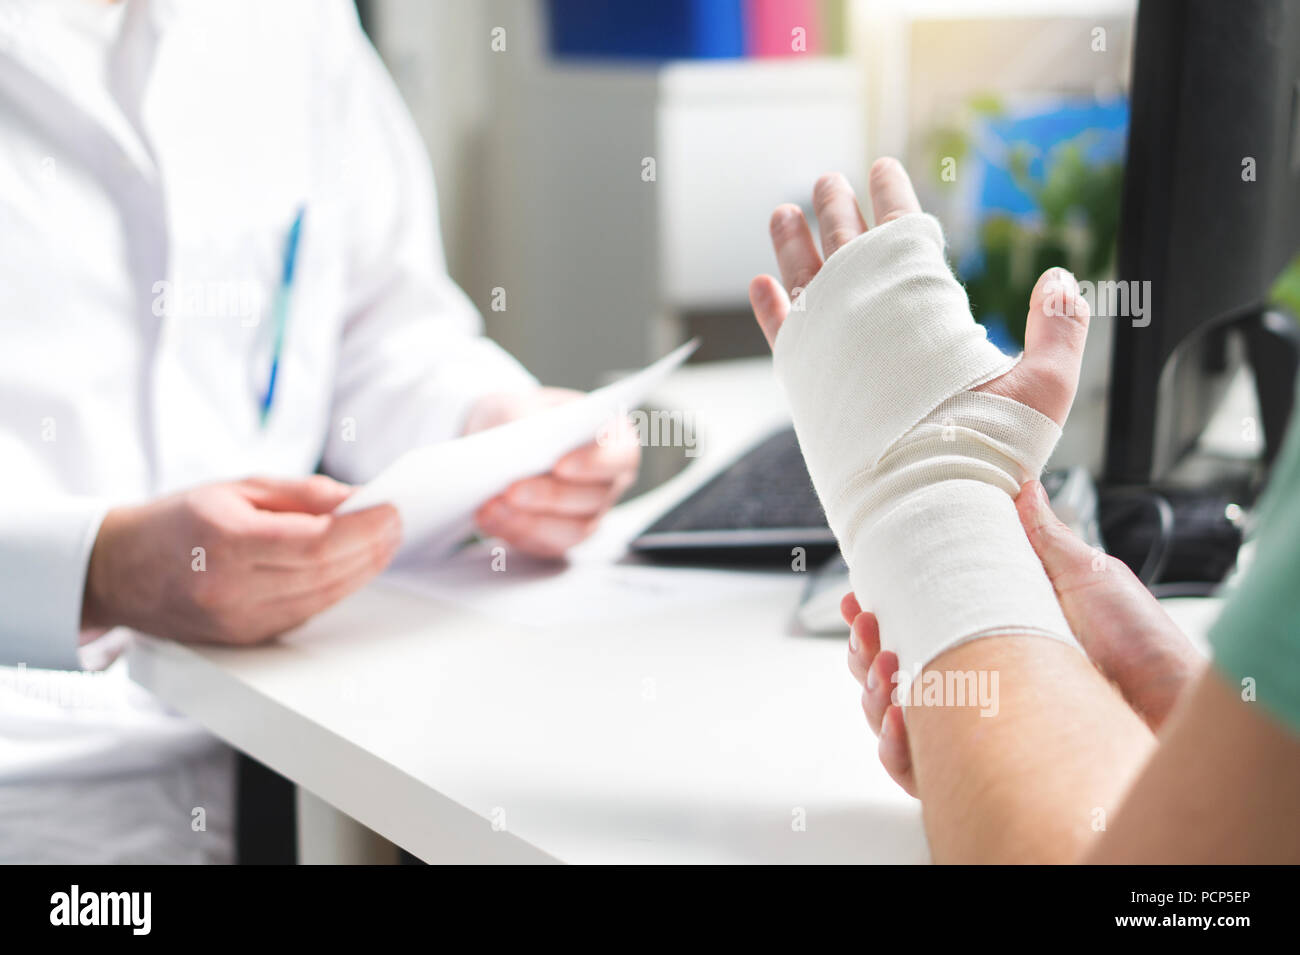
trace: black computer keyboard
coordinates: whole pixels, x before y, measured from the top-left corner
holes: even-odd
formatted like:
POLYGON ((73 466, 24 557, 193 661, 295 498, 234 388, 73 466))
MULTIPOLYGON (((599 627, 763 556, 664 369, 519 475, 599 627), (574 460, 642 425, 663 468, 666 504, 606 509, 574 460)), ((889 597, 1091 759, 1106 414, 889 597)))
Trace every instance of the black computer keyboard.
POLYGON ((695 562, 790 562, 795 547, 803 547, 809 564, 834 554, 836 546, 802 458, 793 430, 788 428, 771 435, 659 519, 631 544, 633 550, 658 559, 695 562))

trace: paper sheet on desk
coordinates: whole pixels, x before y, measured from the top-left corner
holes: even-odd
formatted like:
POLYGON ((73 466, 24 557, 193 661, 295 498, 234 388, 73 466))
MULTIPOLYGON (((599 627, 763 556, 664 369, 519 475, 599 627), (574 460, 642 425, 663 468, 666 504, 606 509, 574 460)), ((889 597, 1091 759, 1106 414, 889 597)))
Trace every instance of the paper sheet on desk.
POLYGON ((386 573, 383 579, 389 584, 465 607, 518 626, 545 629, 610 619, 629 619, 651 614, 660 616, 675 609, 723 602, 772 591, 772 587, 793 584, 789 571, 746 571, 658 566, 624 562, 605 549, 577 548, 564 563, 540 561, 513 554, 504 555, 509 564, 502 566, 491 542, 479 542, 432 566, 405 565, 386 573))
POLYGON ((619 415, 626 415, 694 351, 698 343, 692 340, 642 370, 572 402, 473 435, 411 450, 346 500, 338 512, 345 513, 382 503, 392 503, 401 515, 403 530, 402 553, 433 557, 447 554, 469 533, 476 508, 517 480, 549 471, 559 456, 597 439, 602 428, 619 415))

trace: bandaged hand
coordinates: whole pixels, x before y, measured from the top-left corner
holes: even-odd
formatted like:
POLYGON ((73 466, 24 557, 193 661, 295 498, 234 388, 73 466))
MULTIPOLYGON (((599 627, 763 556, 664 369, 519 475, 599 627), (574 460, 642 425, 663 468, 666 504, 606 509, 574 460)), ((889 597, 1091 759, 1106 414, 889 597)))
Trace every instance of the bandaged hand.
POLYGON ((923 213, 900 164, 882 159, 871 170, 871 198, 877 225, 869 232, 850 188, 841 176, 824 177, 816 186, 814 201, 826 262, 818 254, 807 224, 796 206, 782 206, 773 216, 772 233, 785 288, 766 275, 751 283, 750 300, 773 349, 776 371, 789 399, 794 424, 817 491, 849 566, 851 581, 862 608, 875 611, 884 648, 896 652, 904 683, 944 650, 983 635, 1022 634, 1074 642, 1052 587, 1017 518, 1013 500, 1023 482, 1037 476, 1055 443, 1075 392, 1088 315, 1074 279, 1062 270, 1051 270, 1040 279, 1031 300, 1024 355, 1018 360, 1000 354, 974 322, 964 292, 947 267, 939 224, 923 213))
MULTIPOLYGON (((1101 555, 1055 516, 1040 482, 1030 481, 1021 490, 1015 501, 1022 527, 1051 580, 1068 623, 1091 662, 1154 733, 1159 733, 1180 699, 1206 665, 1205 659, 1133 572, 1118 558, 1101 555)), ((874 614, 862 610, 852 592, 841 602, 841 612, 850 629, 847 658, 849 672, 862 687, 862 708, 870 728, 879 738, 879 759, 888 774, 910 795, 918 795, 907 726, 893 696, 898 660, 895 654, 881 650, 879 626, 874 614)))

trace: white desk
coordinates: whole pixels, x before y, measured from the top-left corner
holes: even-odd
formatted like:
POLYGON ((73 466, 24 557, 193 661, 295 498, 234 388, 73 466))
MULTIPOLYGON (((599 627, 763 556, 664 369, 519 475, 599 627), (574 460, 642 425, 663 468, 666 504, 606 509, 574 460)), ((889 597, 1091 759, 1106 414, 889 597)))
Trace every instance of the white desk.
MULTIPOLYGON (((253 649, 190 647, 140 636, 130 654, 131 677, 208 729, 303 788, 300 852, 307 861, 372 857, 372 845, 325 803, 428 862, 921 862, 928 859, 917 804, 900 792, 881 770, 845 661, 846 641, 798 634, 790 621, 806 575, 774 571, 714 601, 621 620, 529 629, 453 602, 431 600, 380 581, 271 645, 253 649)), ((759 434, 781 423, 785 412, 765 360, 683 369, 662 388, 655 404, 696 413, 700 454, 688 469, 655 491, 615 509, 600 541, 626 540, 669 503, 706 479, 759 434)))

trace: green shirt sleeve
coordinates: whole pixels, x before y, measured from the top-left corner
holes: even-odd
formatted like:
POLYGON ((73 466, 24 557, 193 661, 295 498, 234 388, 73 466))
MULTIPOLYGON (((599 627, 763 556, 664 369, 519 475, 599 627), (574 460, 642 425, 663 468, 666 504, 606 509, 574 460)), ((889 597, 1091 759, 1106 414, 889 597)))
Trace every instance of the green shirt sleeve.
POLYGON ((1254 559, 1227 601, 1223 612, 1212 628, 1209 637, 1217 667, 1242 693, 1252 680, 1256 701, 1296 732, 1300 734, 1300 395, 1297 400, 1287 438, 1259 507, 1254 559))

